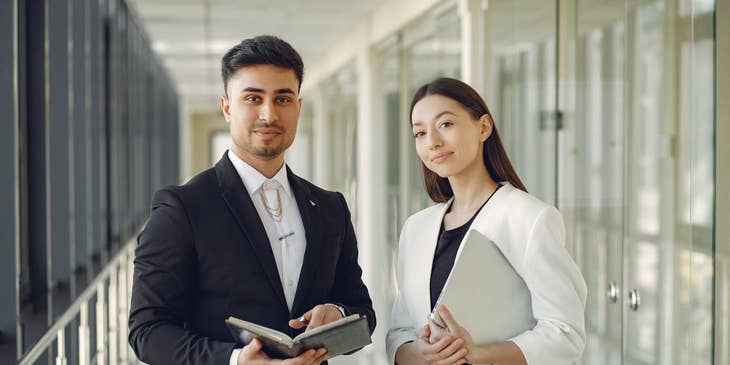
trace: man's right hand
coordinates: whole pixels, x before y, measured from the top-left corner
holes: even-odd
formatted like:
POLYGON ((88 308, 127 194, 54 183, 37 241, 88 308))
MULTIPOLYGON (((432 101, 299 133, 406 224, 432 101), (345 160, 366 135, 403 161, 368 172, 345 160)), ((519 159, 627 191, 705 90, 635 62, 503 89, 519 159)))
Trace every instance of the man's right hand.
POLYGON ((257 365, 261 364, 294 365, 316 365, 326 360, 328 356, 326 349, 322 348, 316 350, 312 349, 308 350, 297 357, 283 360, 276 359, 272 359, 263 352, 261 343, 258 339, 254 339, 252 342, 242 348, 238 356, 237 363, 239 365, 257 365))

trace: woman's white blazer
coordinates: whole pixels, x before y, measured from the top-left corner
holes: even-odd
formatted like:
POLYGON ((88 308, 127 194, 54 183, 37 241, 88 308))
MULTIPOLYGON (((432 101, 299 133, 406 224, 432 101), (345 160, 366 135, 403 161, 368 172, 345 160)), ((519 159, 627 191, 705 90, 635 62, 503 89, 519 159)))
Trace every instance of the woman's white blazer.
MULTIPOLYGON (((509 339, 520 348, 529 364, 552 365, 570 364, 580 356, 585 345, 584 313, 587 290, 581 272, 564 247, 565 230, 561 215, 555 208, 516 188, 506 182, 491 198, 473 221, 471 228, 477 230, 495 243, 525 282, 531 294, 531 303, 536 324, 534 328, 509 339)), ((386 344, 389 363, 394 365, 395 353, 402 344, 416 340, 418 329, 427 323, 427 316, 430 312, 430 280, 432 264, 440 226, 450 202, 435 205, 418 212, 407 219, 401 232, 396 273, 398 290, 392 313, 393 325, 387 335, 386 344)), ((489 290, 489 277, 474 281, 475 290, 489 290)))

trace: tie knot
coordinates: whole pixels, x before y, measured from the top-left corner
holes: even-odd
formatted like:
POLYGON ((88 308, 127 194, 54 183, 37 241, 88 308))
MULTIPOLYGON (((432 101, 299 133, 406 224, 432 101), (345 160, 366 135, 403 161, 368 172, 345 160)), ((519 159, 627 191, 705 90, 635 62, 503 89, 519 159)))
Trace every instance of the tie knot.
POLYGON ((265 192, 278 190, 278 189, 280 185, 278 181, 273 179, 268 179, 262 184, 262 188, 265 192))

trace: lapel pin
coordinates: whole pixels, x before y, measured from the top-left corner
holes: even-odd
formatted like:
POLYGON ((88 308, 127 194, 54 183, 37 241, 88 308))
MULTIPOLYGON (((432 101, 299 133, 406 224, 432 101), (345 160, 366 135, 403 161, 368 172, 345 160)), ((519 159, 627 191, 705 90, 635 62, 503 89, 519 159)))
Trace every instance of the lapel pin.
POLYGON ((312 206, 316 206, 316 203, 311 200, 309 200, 309 201, 311 205, 312 206))

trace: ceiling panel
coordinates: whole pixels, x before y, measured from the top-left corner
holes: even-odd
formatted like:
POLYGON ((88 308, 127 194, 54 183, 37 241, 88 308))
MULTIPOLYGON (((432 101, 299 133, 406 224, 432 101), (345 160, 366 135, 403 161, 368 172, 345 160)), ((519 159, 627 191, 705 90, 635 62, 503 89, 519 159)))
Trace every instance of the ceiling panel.
POLYGON ((262 34, 273 34, 286 40, 300 52, 306 66, 315 62, 346 36, 354 26, 384 0, 293 0, 289 1, 255 0, 128 0, 145 28, 153 48, 168 69, 185 101, 194 109, 215 102, 210 108, 219 108, 216 101, 221 92, 220 69, 220 59, 225 52, 243 39, 262 34))

